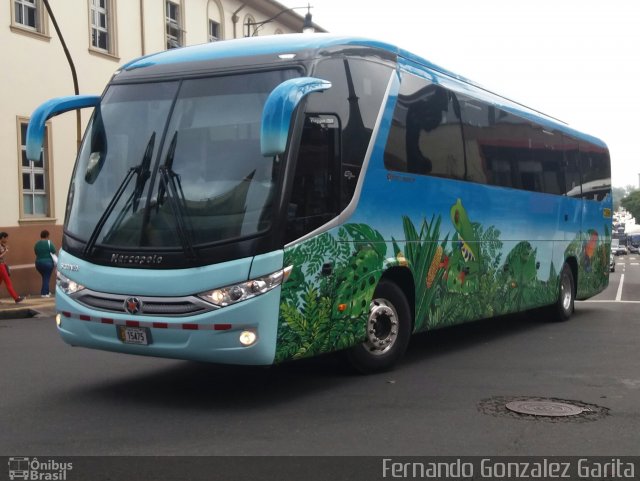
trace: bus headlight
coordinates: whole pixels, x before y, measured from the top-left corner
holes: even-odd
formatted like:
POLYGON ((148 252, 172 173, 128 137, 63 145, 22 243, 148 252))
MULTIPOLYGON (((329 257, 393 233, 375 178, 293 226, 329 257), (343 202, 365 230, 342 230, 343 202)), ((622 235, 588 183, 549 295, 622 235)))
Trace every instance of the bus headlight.
POLYGON ((56 281, 57 285, 65 294, 70 295, 75 293, 85 288, 83 285, 79 284, 63 275, 57 270, 56 281))
POLYGON ((198 294, 199 297, 215 305, 222 307, 237 303, 257 296, 265 293, 285 282, 288 278, 294 266, 289 266, 285 268, 263 277, 256 278, 245 282, 205 292, 198 294))

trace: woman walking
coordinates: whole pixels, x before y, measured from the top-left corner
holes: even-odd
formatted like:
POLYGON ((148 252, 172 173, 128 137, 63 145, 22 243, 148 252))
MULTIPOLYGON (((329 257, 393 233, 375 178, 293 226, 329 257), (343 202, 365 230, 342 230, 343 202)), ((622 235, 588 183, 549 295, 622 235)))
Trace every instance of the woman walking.
POLYGON ((35 265, 36 269, 40 274, 42 278, 41 297, 50 297, 50 292, 49 287, 51 275, 55 267, 55 264, 52 256, 56 255, 56 250, 54 245, 49 239, 50 232, 46 230, 42 230, 40 236, 40 240, 35 243, 34 250, 36 256, 35 265))
POLYGON ((13 288, 12 284, 7 267, 5 263, 5 258, 9 250, 7 245, 8 239, 8 234, 5 232, 0 232, 0 284, 4 281, 7 287, 9 293, 16 303, 22 302, 23 298, 18 295, 13 288))

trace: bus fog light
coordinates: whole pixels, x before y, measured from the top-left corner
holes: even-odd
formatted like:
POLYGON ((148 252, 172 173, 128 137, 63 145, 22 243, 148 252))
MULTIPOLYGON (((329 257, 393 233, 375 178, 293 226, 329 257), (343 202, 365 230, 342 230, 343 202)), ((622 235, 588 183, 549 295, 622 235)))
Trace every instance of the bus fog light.
POLYGON ((239 338, 240 343, 244 346, 249 346, 255 343, 257 339, 257 335, 255 332, 246 330, 248 331, 242 331, 239 338))
POLYGON ((56 323, 57 327, 61 327, 62 322, 62 318, 61 314, 57 314, 55 318, 56 323))

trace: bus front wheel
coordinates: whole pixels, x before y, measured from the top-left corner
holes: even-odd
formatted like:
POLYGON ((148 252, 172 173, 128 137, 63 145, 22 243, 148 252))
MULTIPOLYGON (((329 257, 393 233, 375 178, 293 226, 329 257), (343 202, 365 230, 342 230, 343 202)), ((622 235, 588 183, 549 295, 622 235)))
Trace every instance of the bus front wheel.
POLYGON ((348 360, 355 369, 363 373, 370 373, 383 371, 392 367, 404 353, 407 347, 411 333, 411 312, 407 299, 403 292, 394 282, 382 280, 377 287, 370 305, 366 328, 366 338, 364 342, 351 348, 347 352, 348 360))
POLYGON ((575 292, 575 284, 573 272, 569 265, 565 263, 560 276, 559 289, 559 297, 554 307, 553 305, 553 316, 555 321, 565 321, 569 319, 574 312, 575 292))

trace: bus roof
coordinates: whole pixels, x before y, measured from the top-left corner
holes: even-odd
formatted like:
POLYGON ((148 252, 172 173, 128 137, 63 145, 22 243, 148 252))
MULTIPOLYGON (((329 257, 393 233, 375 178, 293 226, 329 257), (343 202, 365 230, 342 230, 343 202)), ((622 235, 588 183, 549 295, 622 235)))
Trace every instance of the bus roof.
POLYGON ((152 66, 201 61, 213 61, 231 58, 253 57, 263 55, 274 55, 305 52, 315 52, 333 47, 343 47, 347 48, 355 46, 371 47, 397 53, 398 49, 393 45, 364 38, 326 34, 284 34, 258 37, 252 37, 208 43, 160 52, 136 59, 124 65, 121 69, 126 70, 144 68, 152 66))
MULTIPOLYGON (((608 146, 600 139, 572 129, 565 123, 536 110, 497 94, 470 80, 437 65, 419 56, 386 42, 359 37, 321 33, 319 34, 289 34, 252 37, 203 44, 159 52, 136 59, 123 65, 120 70, 125 78, 153 76, 150 71, 159 72, 201 70, 203 65, 222 64, 232 65, 238 61, 257 60, 266 57, 272 63, 274 55, 296 54, 296 59, 307 58, 314 58, 329 52, 338 52, 360 47, 373 49, 398 59, 400 64, 429 70, 436 84, 445 81, 448 85, 455 84, 471 96, 477 97, 498 107, 503 108, 533 121, 604 149, 608 146)), ((278 57, 282 62, 291 61, 291 57, 278 57)))

